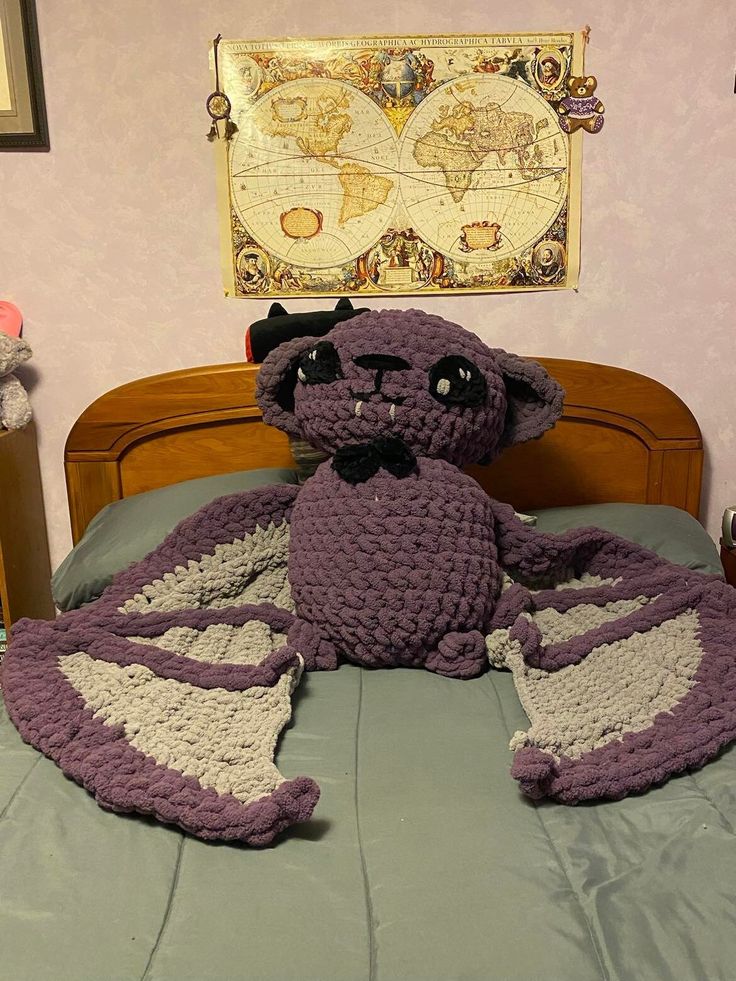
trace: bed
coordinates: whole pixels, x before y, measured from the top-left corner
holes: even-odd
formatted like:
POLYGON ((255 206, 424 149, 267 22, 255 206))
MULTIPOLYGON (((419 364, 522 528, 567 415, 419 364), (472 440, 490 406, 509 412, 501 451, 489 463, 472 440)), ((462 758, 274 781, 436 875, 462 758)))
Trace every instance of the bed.
MULTIPOLYGON (((308 772, 323 788, 314 819, 289 831, 271 848, 257 850, 200 841, 144 819, 109 814, 22 741, 4 716, 0 730, 4 764, 0 773, 3 968, 8 978, 57 981, 223 979, 254 981, 428 981, 498 979, 733 979, 736 939, 731 882, 735 877, 736 753, 727 750, 714 764, 635 798, 571 808, 524 799, 509 776, 509 735, 525 724, 509 675, 495 670, 463 684, 425 672, 369 671, 345 664, 336 672, 308 675, 298 691, 295 724, 283 736, 278 763, 284 774, 308 772)), ((254 397, 255 365, 199 367, 135 381, 102 396, 73 425, 64 456, 75 550, 62 569, 67 605, 82 603, 85 581, 111 573, 206 500, 263 476, 298 479, 287 437, 263 424, 254 397)), ((518 447, 475 475, 492 496, 509 500, 552 530, 595 522, 643 542, 675 561, 707 573, 720 571, 714 545, 697 522, 704 450, 696 420, 678 397, 654 380, 621 369, 572 361, 540 359, 568 392, 563 420, 538 442, 518 447)))

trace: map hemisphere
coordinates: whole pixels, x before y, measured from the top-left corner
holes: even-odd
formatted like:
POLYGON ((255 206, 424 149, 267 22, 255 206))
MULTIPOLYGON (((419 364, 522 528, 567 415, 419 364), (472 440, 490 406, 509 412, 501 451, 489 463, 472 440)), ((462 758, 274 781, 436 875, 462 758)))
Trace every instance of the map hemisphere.
POLYGON ((566 200, 568 158, 566 142, 560 135, 553 108, 529 87, 514 80, 492 75, 478 78, 462 77, 439 87, 420 104, 402 134, 400 164, 403 200, 415 229, 433 248, 460 261, 489 262, 521 252, 546 232, 562 210, 566 200), (473 236, 473 230, 498 227, 498 236, 473 236))
POLYGON ((256 241, 285 261, 311 267, 332 266, 357 258, 379 238, 391 214, 398 193, 396 135, 381 111, 370 99, 347 84, 329 80, 307 79, 288 83, 265 95, 255 106, 234 150, 243 165, 233 172, 232 195, 244 222, 256 241), (306 206, 320 215, 319 234, 309 239, 290 237, 285 230, 294 224, 284 220, 284 213, 306 206))

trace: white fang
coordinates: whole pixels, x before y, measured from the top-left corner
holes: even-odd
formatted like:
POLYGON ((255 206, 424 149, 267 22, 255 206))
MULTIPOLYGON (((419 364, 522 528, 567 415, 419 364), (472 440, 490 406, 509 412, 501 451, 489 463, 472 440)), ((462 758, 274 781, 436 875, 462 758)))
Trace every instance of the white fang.
POLYGON ((362 401, 356 401, 355 408, 355 413, 356 417, 361 415, 362 407, 362 401))
POLYGON ((389 414, 392 421, 392 422, 395 421, 395 417, 396 407, 395 403, 391 403, 389 414))
POLYGON ((450 381, 445 378, 441 378, 437 384, 437 390, 438 394, 443 395, 447 395, 450 390, 450 381))

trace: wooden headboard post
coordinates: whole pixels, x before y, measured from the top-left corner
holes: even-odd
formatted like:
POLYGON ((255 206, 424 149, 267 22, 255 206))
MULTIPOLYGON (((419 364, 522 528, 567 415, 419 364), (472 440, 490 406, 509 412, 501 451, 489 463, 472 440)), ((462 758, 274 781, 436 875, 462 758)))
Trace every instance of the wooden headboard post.
MULTIPOLYGON (((675 505, 698 517, 703 459, 702 440, 698 424, 687 406, 663 384, 625 369, 569 360, 538 358, 566 390, 564 415, 556 427, 537 441, 508 449, 492 466, 468 468, 492 496, 522 509, 616 501, 675 505)), ((73 537, 76 544, 94 515, 107 504, 127 496, 195 477, 265 467, 294 467, 287 436, 264 424, 254 395, 258 365, 237 363, 193 368, 142 378, 105 393, 87 408, 73 425, 65 446, 65 468, 73 537)))

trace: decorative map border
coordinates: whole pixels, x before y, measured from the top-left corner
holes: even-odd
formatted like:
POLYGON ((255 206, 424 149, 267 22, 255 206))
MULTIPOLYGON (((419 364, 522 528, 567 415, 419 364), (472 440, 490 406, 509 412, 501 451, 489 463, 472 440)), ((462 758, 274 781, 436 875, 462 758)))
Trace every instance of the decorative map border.
MULTIPOLYGON (((553 225, 537 240, 519 254, 490 265, 472 264, 469 271, 429 246, 412 228, 387 228, 369 250, 346 265, 317 270, 289 264, 268 253, 243 224, 230 195, 232 142, 220 137, 215 143, 222 265, 225 295, 240 298, 278 298, 350 295, 374 297, 577 289, 580 260, 582 132, 567 136, 560 128, 559 135, 568 142, 568 197, 553 225), (396 262, 396 255, 424 272, 423 282, 402 282, 400 272, 392 271, 391 284, 381 280, 381 267, 396 262), (540 245, 549 260, 550 248, 555 255, 546 275, 540 269, 540 245)), ((365 36, 358 38, 273 39, 256 41, 220 40, 218 53, 221 88, 229 95, 227 80, 229 63, 247 60, 258 67, 253 71, 249 105, 278 85, 301 78, 335 79, 369 95, 382 109, 398 133, 421 100, 442 84, 467 73, 434 78, 431 49, 473 50, 476 73, 505 75, 527 84, 554 106, 566 94, 565 83, 569 75, 584 75, 584 32, 569 32, 399 37, 365 36), (384 85, 380 67, 403 56, 410 67, 411 92, 407 98, 402 80, 384 85), (552 61, 552 73, 541 73, 543 59, 552 61), (362 71, 356 78, 356 63, 362 71)), ((321 222, 321 216, 304 207, 305 214, 289 216, 295 223, 321 222)), ((236 94, 232 95, 234 120, 247 113, 249 106, 239 106, 236 94)), ((493 235, 493 226, 475 233, 493 235)), ((210 49, 210 67, 214 70, 214 48, 210 49)))

